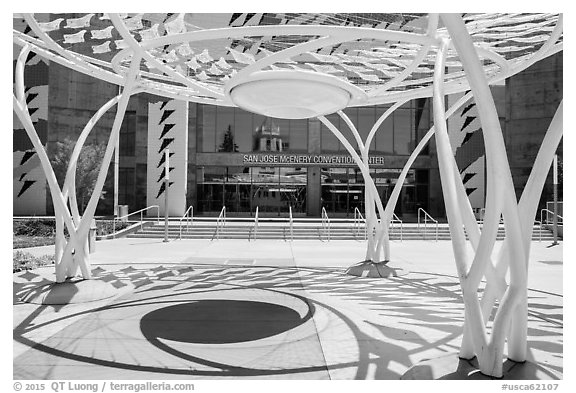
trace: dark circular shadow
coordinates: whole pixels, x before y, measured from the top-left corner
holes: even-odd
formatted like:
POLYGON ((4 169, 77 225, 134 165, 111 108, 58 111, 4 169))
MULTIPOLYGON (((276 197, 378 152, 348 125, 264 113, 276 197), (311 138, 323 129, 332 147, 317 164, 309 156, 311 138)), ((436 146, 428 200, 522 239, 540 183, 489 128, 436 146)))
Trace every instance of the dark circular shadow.
POLYGON ((274 336, 292 329, 306 322, 311 316, 310 311, 303 317, 296 311, 288 307, 276 304, 251 301, 210 299, 212 300, 201 300, 170 306, 155 310, 143 316, 140 323, 140 327, 143 334, 149 341, 157 342, 159 338, 179 342, 203 344, 226 344, 252 341, 274 336))

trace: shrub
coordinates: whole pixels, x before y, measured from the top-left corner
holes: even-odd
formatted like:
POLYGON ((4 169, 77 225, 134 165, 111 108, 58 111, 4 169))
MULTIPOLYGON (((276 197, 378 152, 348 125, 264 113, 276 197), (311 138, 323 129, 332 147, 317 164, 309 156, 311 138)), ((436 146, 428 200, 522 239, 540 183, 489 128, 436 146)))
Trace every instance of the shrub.
MULTIPOLYGON (((109 234, 113 233, 114 225, 113 226, 113 221, 109 220, 107 221, 96 221, 97 231, 97 235, 100 236, 109 234)), ((117 232, 129 226, 131 224, 124 222, 120 222, 116 221, 115 228, 116 232, 117 232)))
POLYGON ((30 253, 17 250, 13 252, 13 272, 18 272, 24 270, 32 270, 41 266, 44 266, 54 264, 54 255, 44 255, 39 257, 35 256, 30 253))
POLYGON ((17 236, 26 236, 49 237, 53 237, 55 233, 55 223, 53 220, 39 219, 33 220, 17 220, 13 221, 13 234, 17 236))
MULTIPOLYGON (((13 235, 16 237, 41 238, 54 239, 55 235, 55 221, 46 219, 31 219, 29 220, 13 220, 13 235)), ((96 220, 97 234, 99 236, 110 234, 113 232, 114 225, 112 220, 96 220)), ((129 226, 131 224, 124 222, 116 222, 114 230, 119 231, 129 226)), ((38 238, 33 241, 40 244, 36 244, 26 245, 29 246, 40 245, 42 242, 38 238)), ((68 239, 68 232, 66 227, 64 227, 64 234, 68 239)), ((54 244, 51 242, 47 244, 54 244)))

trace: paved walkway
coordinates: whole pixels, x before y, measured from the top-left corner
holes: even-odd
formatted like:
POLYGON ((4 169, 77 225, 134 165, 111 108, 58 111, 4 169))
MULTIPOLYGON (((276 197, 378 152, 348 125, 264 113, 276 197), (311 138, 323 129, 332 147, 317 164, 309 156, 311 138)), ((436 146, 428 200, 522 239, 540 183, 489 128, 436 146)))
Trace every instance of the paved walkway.
MULTIPOLYGON (((460 344, 463 309, 450 242, 405 241, 392 243, 393 265, 406 269, 410 274, 392 279, 357 278, 344 274, 345 268, 363 259, 365 243, 352 241, 309 241, 177 240, 166 243, 149 239, 117 239, 97 242, 96 251, 91 257, 96 278, 119 288, 117 298, 95 302, 55 307, 14 302, 14 379, 181 379, 185 378, 314 379, 397 379, 410 367, 420 361, 457 352, 460 344)), ((546 367, 548 371, 534 378, 561 378, 563 370, 562 245, 549 248, 547 243, 532 242, 529 283, 529 359, 546 367)), ((54 277, 52 267, 14 275, 14 294, 54 277)), ((53 252, 53 245, 27 250, 38 255, 53 252)))

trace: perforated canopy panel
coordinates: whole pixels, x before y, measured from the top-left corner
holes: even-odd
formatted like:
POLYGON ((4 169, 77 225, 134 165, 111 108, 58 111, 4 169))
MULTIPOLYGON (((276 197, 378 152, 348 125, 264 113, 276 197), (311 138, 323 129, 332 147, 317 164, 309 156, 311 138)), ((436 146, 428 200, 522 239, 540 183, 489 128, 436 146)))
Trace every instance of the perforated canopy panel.
MULTIPOLYGON (((332 76, 364 93, 350 102, 351 106, 377 104, 397 101, 401 99, 431 96, 434 64, 439 40, 449 35, 437 14, 292 14, 262 13, 203 14, 166 13, 144 14, 90 14, 21 14, 14 17, 26 19, 28 27, 23 31, 14 30, 14 40, 18 45, 31 44, 34 51, 71 68, 120 85, 134 55, 142 55, 139 84, 144 90, 155 94, 197 102, 234 106, 227 91, 256 71, 293 70, 332 76)), ((562 31, 557 26, 560 14, 539 13, 535 14, 464 14, 463 19, 473 40, 489 81, 497 81, 516 73, 538 60, 562 48, 562 31)), ((452 47, 447 55, 446 93, 469 90, 469 86, 456 51, 452 47)))

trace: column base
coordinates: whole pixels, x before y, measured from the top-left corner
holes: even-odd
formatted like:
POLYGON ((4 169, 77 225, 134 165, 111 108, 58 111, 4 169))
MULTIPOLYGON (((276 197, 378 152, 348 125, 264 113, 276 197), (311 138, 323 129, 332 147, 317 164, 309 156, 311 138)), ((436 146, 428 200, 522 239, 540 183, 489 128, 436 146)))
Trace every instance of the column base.
POLYGON ((475 358, 469 360, 460 358, 457 354, 449 355, 422 361, 408 369, 400 378, 402 380, 488 380, 492 379, 501 380, 555 380, 563 378, 551 370, 540 365, 528 361, 520 363, 509 360, 503 361, 503 375, 499 378, 483 374, 479 369, 477 359, 475 358))
POLYGON ((60 283, 55 282, 50 276, 49 269, 41 268, 32 272, 26 272, 15 277, 15 284, 22 288, 15 295, 15 299, 27 303, 49 305, 57 305, 78 304, 109 299, 118 296, 134 289, 134 285, 130 283, 122 283, 122 286, 110 281, 97 278, 89 279, 84 279, 80 277, 67 278, 64 282, 60 283))
POLYGON ((375 278, 386 278, 402 276, 408 274, 407 270, 399 267, 391 266, 389 261, 374 262, 370 260, 365 260, 350 267, 346 270, 346 274, 360 277, 375 278))

